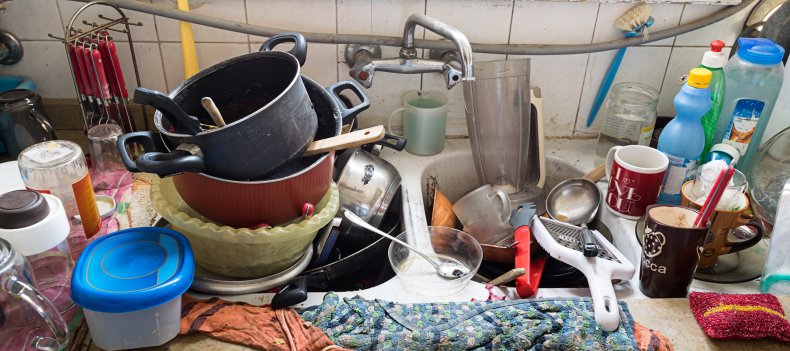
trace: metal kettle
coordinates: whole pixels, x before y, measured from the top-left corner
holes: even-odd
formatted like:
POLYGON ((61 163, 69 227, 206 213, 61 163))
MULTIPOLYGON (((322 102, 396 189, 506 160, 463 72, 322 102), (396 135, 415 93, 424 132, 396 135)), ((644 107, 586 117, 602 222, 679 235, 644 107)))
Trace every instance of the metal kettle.
POLYGON ((56 139, 54 129, 44 110, 41 97, 33 91, 22 89, 16 89, 0 93, 0 139, 4 144, 7 153, 15 159, 22 150, 31 145, 44 141, 56 139))

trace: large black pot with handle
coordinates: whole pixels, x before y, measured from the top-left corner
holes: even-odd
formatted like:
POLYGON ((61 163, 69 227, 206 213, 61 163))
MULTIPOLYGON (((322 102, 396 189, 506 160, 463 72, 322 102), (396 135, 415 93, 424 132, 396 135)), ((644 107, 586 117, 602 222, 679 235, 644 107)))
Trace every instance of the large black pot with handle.
POLYGON ((306 41, 299 33, 284 33, 270 38, 262 47, 264 51, 247 54, 224 61, 208 68, 183 82, 169 94, 170 103, 162 96, 140 89, 135 94, 135 102, 151 105, 158 109, 154 117, 154 123, 169 145, 178 145, 178 149, 167 153, 147 153, 139 157, 136 164, 141 171, 160 174, 175 174, 183 172, 200 172, 230 180, 251 180, 260 179, 276 171, 289 161, 300 156, 313 140, 317 129, 317 117, 300 75, 300 67, 306 59, 306 41), (224 118, 226 126, 214 128, 211 118, 200 102, 203 97, 211 97, 224 118), (270 50, 282 42, 294 42, 294 47, 288 53, 270 50))

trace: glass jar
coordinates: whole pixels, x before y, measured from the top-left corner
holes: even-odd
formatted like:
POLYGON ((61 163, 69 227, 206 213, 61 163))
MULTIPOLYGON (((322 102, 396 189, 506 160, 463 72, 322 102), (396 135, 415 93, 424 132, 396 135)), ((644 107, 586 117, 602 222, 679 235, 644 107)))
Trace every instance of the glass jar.
POLYGON ((659 95, 657 90, 644 84, 632 82, 626 82, 615 85, 612 89, 603 110, 603 122, 596 149, 598 157, 604 158, 611 147, 618 145, 649 145, 655 125, 657 113, 657 103, 659 95))

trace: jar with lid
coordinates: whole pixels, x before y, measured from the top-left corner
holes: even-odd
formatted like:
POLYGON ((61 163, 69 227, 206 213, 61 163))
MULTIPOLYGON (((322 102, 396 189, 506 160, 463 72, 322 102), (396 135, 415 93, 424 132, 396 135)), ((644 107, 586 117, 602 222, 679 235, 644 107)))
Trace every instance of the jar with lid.
POLYGON ((62 201, 68 219, 72 227, 68 239, 71 250, 79 252, 87 245, 89 238, 98 233, 101 227, 101 220, 86 160, 82 150, 76 143, 62 140, 56 140, 39 143, 31 146, 21 152, 18 159, 20 173, 25 184, 28 189, 55 196, 62 201), (79 230, 77 222, 81 224, 83 230, 79 230))
POLYGON ((617 145, 649 145, 655 125, 657 113, 657 103, 659 95, 657 90, 647 85, 633 82, 626 82, 615 85, 612 89, 602 112, 604 116, 601 131, 599 135, 596 152, 599 157, 605 158, 610 148, 617 145))
POLYGON ((71 273, 74 265, 67 241, 70 229, 62 202, 55 196, 30 190, 15 190, 0 195, 0 238, 9 242, 15 249, 26 258, 32 268, 31 278, 37 289, 53 303, 60 312, 64 312, 73 306, 70 296, 71 273))

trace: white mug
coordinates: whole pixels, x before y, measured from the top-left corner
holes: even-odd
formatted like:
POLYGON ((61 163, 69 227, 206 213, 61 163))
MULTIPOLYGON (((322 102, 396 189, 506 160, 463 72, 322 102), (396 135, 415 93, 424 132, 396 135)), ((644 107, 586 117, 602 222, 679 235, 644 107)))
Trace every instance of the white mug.
POLYGON ((488 184, 486 184, 472 191, 457 201, 453 206, 453 210, 456 215, 464 226, 464 230, 474 237, 482 244, 495 244, 513 234, 513 228, 509 223, 511 212, 511 206, 509 196, 503 191, 495 188, 488 184))

